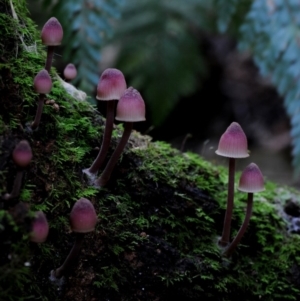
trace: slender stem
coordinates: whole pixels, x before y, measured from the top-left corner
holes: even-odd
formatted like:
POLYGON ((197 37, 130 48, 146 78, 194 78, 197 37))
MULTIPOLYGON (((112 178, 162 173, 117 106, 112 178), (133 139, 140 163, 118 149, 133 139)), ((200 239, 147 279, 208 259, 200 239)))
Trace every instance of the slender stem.
POLYGON ((22 170, 18 170, 15 178, 14 181, 13 187, 11 193, 6 193, 3 197, 4 200, 8 200, 18 196, 19 195, 22 183, 22 180, 24 171, 22 170))
POLYGON ((105 125, 105 129, 102 143, 101 148, 96 159, 94 161, 90 168, 88 170, 89 173, 94 174, 100 169, 104 161, 108 151, 111 139, 113 129, 114 115, 115 105, 116 101, 115 100, 114 100, 107 101, 106 121, 105 125))
POLYGON ((60 278, 64 275, 66 271, 68 271, 75 260, 78 256, 80 252, 84 237, 84 234, 86 233, 76 233, 76 239, 72 249, 62 265, 54 271, 54 275, 56 278, 60 278))
POLYGON ((124 127, 124 131, 122 136, 115 150, 107 164, 104 170, 99 178, 95 181, 95 185, 98 186, 102 187, 106 185, 106 184, 110 178, 112 172, 119 158, 125 147, 130 136, 133 125, 133 123, 131 122, 125 122, 124 127))
POLYGON ((40 123, 41 117, 43 110, 45 95, 46 94, 39 94, 39 97, 37 109, 36 113, 35 118, 31 125, 32 130, 34 130, 38 127, 40 123))
POLYGON ((184 138, 181 145, 180 150, 182 152, 183 152, 185 145, 188 139, 189 139, 193 136, 189 133, 187 133, 184 138))
POLYGON ((245 219, 238 233, 232 242, 227 249, 224 254, 226 257, 230 257, 233 252, 237 246, 244 234, 247 228, 252 214, 253 200, 253 193, 248 193, 248 197, 246 214, 245 219))
POLYGON ((230 233, 232 214, 233 210, 234 198, 234 185, 235 165, 235 158, 229 158, 229 166, 228 185, 227 206, 227 207, 224 220, 223 231, 221 240, 219 242, 220 245, 225 246, 229 243, 230 237, 230 233))
POLYGON ((54 53, 54 47, 56 46, 48 46, 47 51, 47 56, 45 66, 45 68, 48 72, 50 75, 51 64, 52 66, 52 61, 54 53))

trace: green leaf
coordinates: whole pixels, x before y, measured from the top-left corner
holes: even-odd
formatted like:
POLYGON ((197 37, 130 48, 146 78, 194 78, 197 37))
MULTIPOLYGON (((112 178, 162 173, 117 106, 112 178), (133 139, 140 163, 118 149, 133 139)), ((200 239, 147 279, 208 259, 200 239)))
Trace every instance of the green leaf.
POLYGON ((196 38, 190 29, 192 25, 198 26, 203 23, 212 24, 205 13, 209 8, 207 2, 191 0, 183 2, 178 0, 168 1, 164 0, 144 1, 128 0, 122 11, 122 19, 116 27, 116 34, 113 41, 121 47, 117 65, 131 81, 130 84, 141 91, 154 125, 160 125, 170 113, 181 97, 191 95, 201 84, 201 79, 206 73, 205 63, 199 50, 199 46, 196 38))
POLYGON ((299 122, 300 102, 300 90, 298 82, 300 74, 300 46, 299 42, 300 38, 300 9, 299 4, 292 0, 280 1, 266 1, 254 0, 247 16, 245 22, 241 28, 241 37, 240 48, 244 50, 251 50, 255 60, 263 75, 271 75, 272 82, 279 92, 285 99, 284 103, 287 112, 291 120, 292 129, 291 134, 293 141, 293 154, 294 158, 293 162, 296 174, 300 174, 300 126, 299 122))

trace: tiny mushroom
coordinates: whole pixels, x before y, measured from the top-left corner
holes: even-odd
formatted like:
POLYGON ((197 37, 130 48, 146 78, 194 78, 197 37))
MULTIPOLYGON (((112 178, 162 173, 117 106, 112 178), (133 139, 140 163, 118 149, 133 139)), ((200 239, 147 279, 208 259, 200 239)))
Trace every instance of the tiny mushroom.
POLYGON ((45 69, 40 70, 34 79, 33 84, 35 91, 40 94, 46 94, 50 92, 52 87, 52 80, 47 70, 45 69))
POLYGON ((70 216, 70 221, 71 227, 73 232, 82 233, 86 233, 94 231, 97 221, 97 215, 93 205, 88 199, 84 198, 80 198, 74 205, 71 211, 70 216))
POLYGON ((45 215, 42 211, 37 211, 35 214, 35 216, 32 222, 32 231, 30 234, 30 239, 32 242, 41 243, 45 241, 48 235, 49 230, 49 226, 45 215))
POLYGON ((100 177, 94 183, 96 187, 101 187, 105 186, 108 181, 115 166, 119 158, 125 147, 130 136, 133 125, 133 122, 145 121, 145 105, 144 101, 142 97, 138 91, 132 87, 129 87, 124 93, 121 97, 117 105, 116 120, 123 121, 124 123, 124 131, 122 136, 115 150, 100 177))
POLYGON ((89 168, 82 170, 89 177, 93 183, 96 174, 101 167, 104 161, 108 151, 111 139, 113 127, 114 118, 115 110, 115 105, 116 101, 120 99, 126 88, 127 87, 125 79, 123 74, 120 70, 112 68, 107 68, 102 74, 99 80, 97 88, 97 94, 96 99, 107 102, 106 119, 104 134, 101 147, 97 157, 89 168))
POLYGON ((77 75, 77 70, 74 64, 70 63, 65 67, 65 68, 63 72, 64 73, 64 77, 66 81, 70 81, 74 79, 77 75))
POLYGON ((71 267, 72 264, 79 254, 84 237, 85 234, 94 231, 97 221, 97 215, 94 207, 92 203, 88 199, 84 198, 80 198, 74 205, 71 211, 70 216, 70 222, 72 231, 76 233, 76 239, 72 249, 62 265, 58 268, 51 271, 50 279, 54 279, 53 280, 61 278, 71 267))
POLYGON ((243 236, 247 228, 252 214, 253 200, 253 194, 264 190, 264 181, 263 176, 259 168, 255 163, 250 163, 244 170, 240 178, 239 183, 238 190, 249 193, 248 194, 247 207, 245 219, 238 233, 235 238, 223 254, 228 258, 232 254, 235 249, 243 236))
POLYGON ((234 199, 234 189, 235 167, 235 158, 244 158, 249 156, 247 148, 248 149, 247 138, 243 130, 240 125, 236 122, 232 122, 223 134, 220 139, 216 153, 218 155, 230 158, 229 159, 229 163, 228 184, 227 207, 225 216, 222 236, 218 244, 222 246, 227 246, 230 238, 230 232, 232 215, 234 199))
POLYGON ((47 70, 43 69, 35 76, 33 85, 35 90, 39 95, 38 105, 35 118, 31 125, 31 129, 34 130, 39 126, 43 109, 45 97, 45 94, 49 93, 51 91, 52 85, 52 80, 47 70))
POLYGON ((30 163, 32 158, 32 151, 30 145, 27 140, 21 140, 16 146, 13 151, 12 153, 12 157, 14 162, 18 167, 23 168, 27 167, 30 163))
POLYGON ((45 69, 50 73, 50 68, 51 68, 54 51, 54 47, 60 45, 63 38, 63 29, 59 21, 55 17, 51 17, 44 25, 42 29, 41 34, 42 43, 47 46, 48 46, 47 53, 47 57, 45 65, 45 69))
POLYGON ((32 157, 32 151, 30 145, 27 140, 21 140, 16 146, 13 151, 12 154, 12 158, 17 167, 17 173, 14 182, 12 190, 10 193, 6 193, 2 198, 5 200, 8 200, 16 197, 19 195, 22 183, 23 173, 24 175, 24 169, 30 164, 32 157))

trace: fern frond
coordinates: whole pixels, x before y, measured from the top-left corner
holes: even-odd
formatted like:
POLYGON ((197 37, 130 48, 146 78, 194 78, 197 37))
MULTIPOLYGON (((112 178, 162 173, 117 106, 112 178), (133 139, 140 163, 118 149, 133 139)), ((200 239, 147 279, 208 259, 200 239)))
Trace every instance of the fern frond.
MULTIPOLYGON (((120 17, 120 6, 123 0, 92 0, 88 1, 74 0, 65 0, 63 1, 56 1, 51 8, 52 15, 56 16, 64 28, 64 56, 68 58, 72 58, 71 62, 77 66, 78 73, 75 83, 79 88, 90 94, 95 90, 99 77, 99 73, 100 52, 105 40, 112 35, 113 31, 112 29, 111 20, 116 19, 120 17)), ((44 6, 51 6, 52 1, 46 0, 42 0, 44 6)))
POLYGON ((218 30, 222 33, 229 32, 237 36, 239 27, 243 21, 246 13, 249 11, 250 4, 253 2, 250 0, 226 0, 228 1, 220 0, 215 0, 215 4, 217 15, 217 24, 218 30))
POLYGON ((293 163, 296 174, 300 174, 300 85, 299 81, 300 77, 300 9, 299 2, 294 0, 274 1, 268 1, 254 0, 244 23, 241 28, 242 39, 240 45, 241 49, 251 49, 255 62, 264 76, 271 76, 271 80, 279 92, 284 98, 284 104, 291 121, 292 128, 291 132, 293 148, 293 163))
POLYGON ((199 44, 190 27, 202 28, 212 26, 212 22, 208 13, 211 2, 204 0, 171 0, 127 0, 122 11, 122 20, 116 29, 115 41, 120 44, 121 49, 118 61, 118 66, 130 80, 130 85, 142 91, 143 95, 151 114, 152 122, 156 125, 161 124, 181 97, 192 93, 199 85, 206 71, 204 61, 199 50, 199 44))

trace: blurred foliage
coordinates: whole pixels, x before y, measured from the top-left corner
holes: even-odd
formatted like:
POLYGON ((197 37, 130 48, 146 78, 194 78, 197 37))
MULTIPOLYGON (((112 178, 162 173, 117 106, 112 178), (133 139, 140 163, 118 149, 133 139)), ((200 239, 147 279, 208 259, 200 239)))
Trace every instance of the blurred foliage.
POLYGON ((197 90, 208 71, 201 50, 201 34, 222 32, 238 38, 240 49, 250 51, 263 76, 269 77, 272 82, 284 99, 286 110, 291 119, 294 163, 297 174, 300 174, 300 86, 298 80, 300 73, 300 5, 298 0, 215 0, 211 1, 201 0, 92 0, 88 1, 72 0, 57 1, 41 0, 47 7, 52 5, 52 12, 61 22, 65 30, 66 52, 65 57, 72 56, 72 62, 79 66, 78 83, 80 87, 89 93, 93 91, 99 77, 100 50, 108 41, 107 37, 114 36, 109 42, 118 48, 117 67, 121 69, 128 79, 128 84, 142 91, 154 125, 160 125, 171 111, 181 97, 190 95, 197 90), (111 21, 119 19, 113 26, 111 21))
POLYGON ((100 50, 107 38, 112 35, 112 26, 111 21, 120 17, 120 6, 123 0, 91 0, 87 1, 77 0, 66 0, 62 1, 48 0, 40 0, 45 8, 51 12, 51 16, 55 16, 60 22, 64 29, 64 57, 69 58, 71 62, 77 66, 77 78, 73 81, 79 88, 89 93, 93 92, 98 82, 99 74, 100 50))
MULTIPOLYGON (((291 120, 291 134, 293 146, 293 163, 297 177, 300 173, 300 87, 299 83, 300 75, 300 3, 296 0, 273 0, 265 1, 257 0, 252 2, 248 13, 243 23, 240 27, 240 48, 243 50, 250 50, 256 64, 259 68, 262 75, 268 77, 277 89, 280 94, 284 97, 284 104, 287 112, 291 120)), ((237 5, 244 1, 233 0, 229 1, 217 0, 221 11, 226 9, 229 2, 230 11, 237 11, 237 5)), ((230 22, 230 17, 221 16, 226 28, 230 22)), ((219 28, 224 30, 224 25, 219 28)))
POLYGON ((206 62, 206 58, 202 52, 204 36, 217 34, 219 28, 223 28, 223 33, 230 24, 230 34, 237 36, 239 27, 248 11, 250 0, 223 0, 219 2, 203 0, 127 0, 121 11, 121 22, 117 23, 113 40, 120 48, 117 65, 130 79, 130 84, 142 91, 149 110, 152 124, 159 126, 166 118, 182 97, 191 95, 201 88, 201 84, 209 72, 206 62))
POLYGON ((216 19, 218 30, 223 33, 227 32, 236 37, 238 37, 241 24, 244 22, 245 16, 249 10, 252 0, 214 0, 213 3, 217 14, 216 19))
POLYGON ((211 31, 214 26, 210 1, 194 0, 183 1, 179 0, 138 0, 127 0, 122 10, 122 21, 116 27, 115 41, 120 45, 121 49, 118 59, 117 65, 130 79, 130 84, 136 88, 142 90, 147 106, 150 111, 151 120, 154 125, 161 124, 182 96, 191 95, 201 84, 201 80, 206 72, 205 64, 197 34, 201 31, 211 31))

